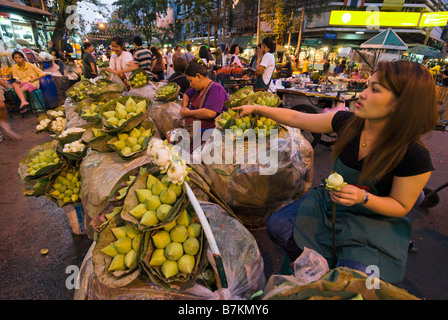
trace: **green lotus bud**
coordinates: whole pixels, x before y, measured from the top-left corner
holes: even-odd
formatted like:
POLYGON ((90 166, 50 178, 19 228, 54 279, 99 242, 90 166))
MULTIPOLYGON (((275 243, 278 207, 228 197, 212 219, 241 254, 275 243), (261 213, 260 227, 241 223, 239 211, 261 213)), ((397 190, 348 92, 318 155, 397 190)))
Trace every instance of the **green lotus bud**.
POLYGON ((155 211, 146 211, 141 218, 140 223, 142 225, 147 226, 151 226, 155 225, 159 223, 159 221, 156 215, 155 211))
POLYGON ((125 266, 124 262, 125 256, 124 254, 117 254, 112 260, 112 261, 108 269, 108 271, 112 272, 115 271, 120 271, 125 270, 125 266))
POLYGON ((138 146, 139 144, 140 146, 143 145, 144 141, 146 138, 147 137, 141 136, 137 139, 138 146))
POLYGON ((176 220, 177 224, 178 225, 182 225, 186 227, 187 226, 191 223, 191 218, 187 211, 188 210, 184 210, 178 217, 176 220))
POLYGON ((151 195, 144 200, 147 210, 152 211, 156 211, 162 204, 159 198, 159 196, 155 195, 151 195))
POLYGON ((154 184, 158 181, 160 180, 158 179, 152 175, 148 175, 148 176, 146 184, 147 189, 151 190, 154 184))
POLYGON ((126 146, 126 142, 123 140, 119 140, 113 143, 113 144, 115 147, 116 148, 119 150, 121 150, 125 148, 126 146))
POLYGON ((114 235, 116 239, 120 239, 121 238, 126 237, 126 227, 124 226, 120 227, 111 228, 111 230, 114 235))
POLYGON ((172 189, 175 193, 177 198, 178 197, 181 195, 182 191, 182 186, 177 184, 172 184, 174 183, 170 184, 169 189, 172 189))
POLYGON ((200 224, 194 223, 187 226, 188 237, 193 237, 198 238, 200 236, 201 232, 201 230, 202 226, 200 224))
POLYGON ((166 231, 165 230, 161 230, 152 236, 153 243, 156 248, 163 249, 171 242, 170 234, 166 231))
POLYGON ((129 269, 133 269, 137 264, 137 253, 135 250, 131 249, 125 256, 124 262, 126 267, 129 269))
POLYGON ((163 190, 167 189, 167 187, 160 181, 156 181, 151 190, 154 195, 160 195, 163 190))
POLYGON ((140 250, 139 249, 142 237, 142 234, 138 234, 140 235, 136 235, 132 240, 132 249, 136 251, 140 250))
POLYGON ((129 134, 131 137, 138 138, 141 136, 141 132, 136 128, 133 128, 129 134))
POLYGON ((165 174, 160 180, 162 184, 163 184, 167 187, 169 187, 169 186, 171 183, 171 181, 169 181, 169 178, 167 174, 165 174))
POLYGON ((189 274, 193 271, 195 264, 195 260, 194 256, 188 254, 184 254, 177 262, 179 271, 183 273, 185 273, 189 274))
POLYGON ((176 261, 172 261, 168 260, 164 262, 161 267, 162 274, 167 278, 169 278, 175 276, 178 272, 178 265, 176 261))
POLYGON ((135 144, 132 148, 132 152, 137 152, 141 150, 142 148, 142 146, 138 144, 135 144))
POLYGON ((138 102, 135 107, 137 108, 135 109, 142 108, 146 109, 146 102, 147 101, 143 100, 139 102, 138 102))
POLYGON ((130 136, 126 133, 119 133, 118 135, 118 139, 124 141, 128 139, 129 137, 130 136))
POLYGON ((133 101, 132 97, 128 97, 130 98, 126 101, 125 106, 127 112, 135 112, 136 108, 136 104, 134 100, 133 101))
POLYGON ((175 191, 171 189, 166 189, 162 191, 159 197, 162 204, 170 204, 170 205, 175 203, 177 199, 175 191))
POLYGON ((129 252, 132 248, 132 241, 130 238, 126 237, 121 237, 123 238, 120 238, 114 242, 114 246, 116 247, 118 253, 121 254, 125 254, 129 252))
POLYGON ((165 248, 164 254, 165 252, 165 256, 168 260, 177 261, 184 253, 182 244, 177 242, 170 242, 165 248))
POLYGON ((152 254, 149 264, 151 266, 160 266, 167 260, 164 254, 164 249, 155 249, 153 253, 152 254))
POLYGON ((103 112, 103 116, 107 119, 111 118, 112 117, 116 117, 116 112, 114 111, 105 111, 107 112, 103 112))
POLYGON ((128 114, 126 110, 118 109, 120 110, 116 110, 116 118, 118 118, 120 120, 125 119, 127 118, 127 114, 128 114))
POLYGON ((141 234, 141 231, 128 224, 126 224, 125 228, 126 232, 126 236, 130 238, 130 239, 134 239, 136 236, 141 234))
POLYGON ((119 127, 123 125, 122 124, 126 122, 128 120, 126 119, 120 119, 118 122, 117 126, 119 127))
POLYGON ((106 121, 109 125, 117 127, 119 122, 119 119, 115 117, 110 117, 112 118, 107 119, 107 121, 106 121))
POLYGON ((138 219, 140 219, 147 210, 148 212, 148 210, 145 204, 139 203, 141 204, 139 204, 131 210, 129 212, 131 215, 138 219))
POLYGON ((118 253, 114 245, 113 244, 109 244, 109 245, 102 249, 100 251, 105 254, 111 257, 115 257, 118 253))
POLYGON ((150 190, 146 189, 137 189, 136 188, 135 193, 140 203, 144 203, 145 199, 151 196, 152 196, 152 192, 150 190))
POLYGON ((137 138, 130 136, 126 141, 126 145, 131 148, 135 145, 137 144, 137 138))
POLYGON ((134 112, 131 112, 127 114, 126 120, 128 120, 132 118, 138 114, 134 112))
POLYGON ((164 225, 163 229, 169 232, 170 230, 176 226, 176 220, 174 220, 164 225))
POLYGON ((170 209, 171 211, 172 206, 167 204, 162 204, 157 208, 156 212, 157 218, 161 221, 162 221, 168 216, 170 209))
POLYGON ((120 150, 120 151, 123 155, 127 155, 131 153, 132 153, 132 149, 129 147, 127 146, 120 150))
POLYGON ((186 227, 183 225, 176 225, 170 232, 170 237, 173 242, 176 242, 181 243, 187 240, 188 236, 188 233, 186 227))
POLYGON ((198 240, 194 237, 190 237, 184 241, 183 244, 183 248, 185 253, 194 256, 199 250, 200 244, 198 240))

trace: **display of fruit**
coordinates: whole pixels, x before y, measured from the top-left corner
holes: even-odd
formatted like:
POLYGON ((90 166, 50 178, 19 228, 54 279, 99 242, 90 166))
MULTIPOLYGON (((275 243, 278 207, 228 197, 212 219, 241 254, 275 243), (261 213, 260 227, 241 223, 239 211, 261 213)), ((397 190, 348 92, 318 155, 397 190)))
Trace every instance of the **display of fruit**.
POLYGON ((81 180, 80 171, 76 168, 69 168, 59 173, 55 179, 53 184, 50 189, 48 195, 57 201, 59 206, 75 203, 80 201, 79 194, 80 196, 81 180))
POLYGON ((164 226, 164 228, 154 232, 151 238, 154 249, 149 261, 149 265, 155 268, 160 268, 161 272, 166 279, 176 276, 178 274, 191 274, 195 267, 196 262, 201 246, 200 238, 202 234, 202 228, 200 224, 196 223, 191 223, 191 217, 187 210, 184 210, 180 216, 171 223, 164 226))
POLYGON ((118 133, 118 140, 112 143, 116 149, 123 155, 126 156, 132 153, 140 151, 144 149, 144 147, 149 141, 152 135, 152 128, 147 129, 143 126, 139 126, 134 128, 129 132, 125 133, 118 133))
POLYGON ((129 214, 139 221, 139 224, 145 227, 148 227, 156 225, 165 220, 169 213, 172 207, 176 203, 182 192, 182 186, 170 183, 165 179, 166 175, 161 180, 150 174, 146 181, 146 188, 135 189, 135 194, 138 200, 138 205, 137 205, 129 211, 129 214))
POLYGON ((146 112, 147 104, 146 100, 143 100, 137 103, 136 103, 132 97, 129 97, 123 105, 121 102, 116 102, 115 108, 112 110, 103 112, 102 115, 106 120, 106 123, 110 126, 116 127, 120 127, 124 123, 130 119, 136 116, 146 112))
POLYGON ((148 83, 148 76, 144 70, 141 69, 131 75, 130 79, 131 87, 136 88, 142 87, 148 83))
POLYGON ((134 269, 138 264, 138 256, 142 240, 142 232, 133 228, 133 227, 127 224, 124 226, 110 228, 116 240, 99 251, 111 257, 112 260, 108 268, 108 272, 123 271, 129 269, 134 269))
POLYGON ((35 175, 37 171, 48 166, 58 164, 61 160, 55 149, 46 149, 48 150, 41 151, 33 157, 32 156, 31 161, 26 164, 29 168, 25 171, 30 174, 28 175, 31 177, 35 175))
POLYGON ((169 83, 158 88, 155 93, 155 100, 160 101, 165 101, 172 100, 176 98, 180 89, 180 88, 177 83, 172 82, 174 83, 169 83))

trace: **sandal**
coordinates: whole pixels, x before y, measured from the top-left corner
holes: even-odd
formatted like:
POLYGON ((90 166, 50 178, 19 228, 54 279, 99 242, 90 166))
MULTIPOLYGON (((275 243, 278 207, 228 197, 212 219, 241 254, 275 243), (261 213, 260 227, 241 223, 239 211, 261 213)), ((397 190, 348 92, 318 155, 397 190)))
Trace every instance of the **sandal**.
POLYGON ((19 108, 20 113, 26 113, 28 110, 29 104, 24 104, 26 105, 21 105, 19 108))

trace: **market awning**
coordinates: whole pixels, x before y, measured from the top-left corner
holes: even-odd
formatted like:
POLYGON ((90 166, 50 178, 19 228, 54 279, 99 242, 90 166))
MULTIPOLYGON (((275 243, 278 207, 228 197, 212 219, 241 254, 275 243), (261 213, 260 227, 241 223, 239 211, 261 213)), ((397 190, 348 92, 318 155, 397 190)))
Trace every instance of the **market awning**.
POLYGON ((436 58, 440 54, 440 50, 438 50, 429 46, 427 46, 420 44, 410 44, 409 46, 410 48, 405 52, 415 54, 422 55, 428 58, 436 58))
POLYGON ((36 16, 41 17, 45 16, 48 17, 54 17, 55 15, 47 11, 41 9, 28 6, 13 2, 12 2, 5 0, 0 0, 0 11, 2 12, 19 14, 22 13, 36 17, 36 16))
POLYGON ((404 41, 390 28, 376 35, 370 39, 360 45, 361 48, 372 49, 379 49, 402 50, 407 50, 408 47, 404 41))
POLYGON ((254 36, 243 36, 241 37, 236 37, 231 39, 230 45, 237 44, 238 44, 239 47, 243 48, 247 47, 247 46, 254 36))

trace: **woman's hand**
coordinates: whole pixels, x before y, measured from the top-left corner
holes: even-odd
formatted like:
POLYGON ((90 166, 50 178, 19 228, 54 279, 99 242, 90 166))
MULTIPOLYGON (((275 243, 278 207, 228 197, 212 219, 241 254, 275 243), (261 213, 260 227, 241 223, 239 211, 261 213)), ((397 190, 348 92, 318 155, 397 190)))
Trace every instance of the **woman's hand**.
POLYGON ((180 112, 180 114, 182 118, 186 118, 191 116, 191 110, 186 107, 183 107, 180 112))
POLYGON ((348 206, 351 206, 355 204, 359 204, 364 198, 365 194, 364 190, 352 185, 348 185, 344 187, 341 187, 339 191, 335 190, 334 189, 330 190, 330 196, 333 202, 337 204, 348 206))
POLYGON ((257 106, 253 105, 245 105, 241 106, 232 108, 232 110, 237 111, 241 111, 239 117, 240 118, 253 113, 256 111, 257 106))

